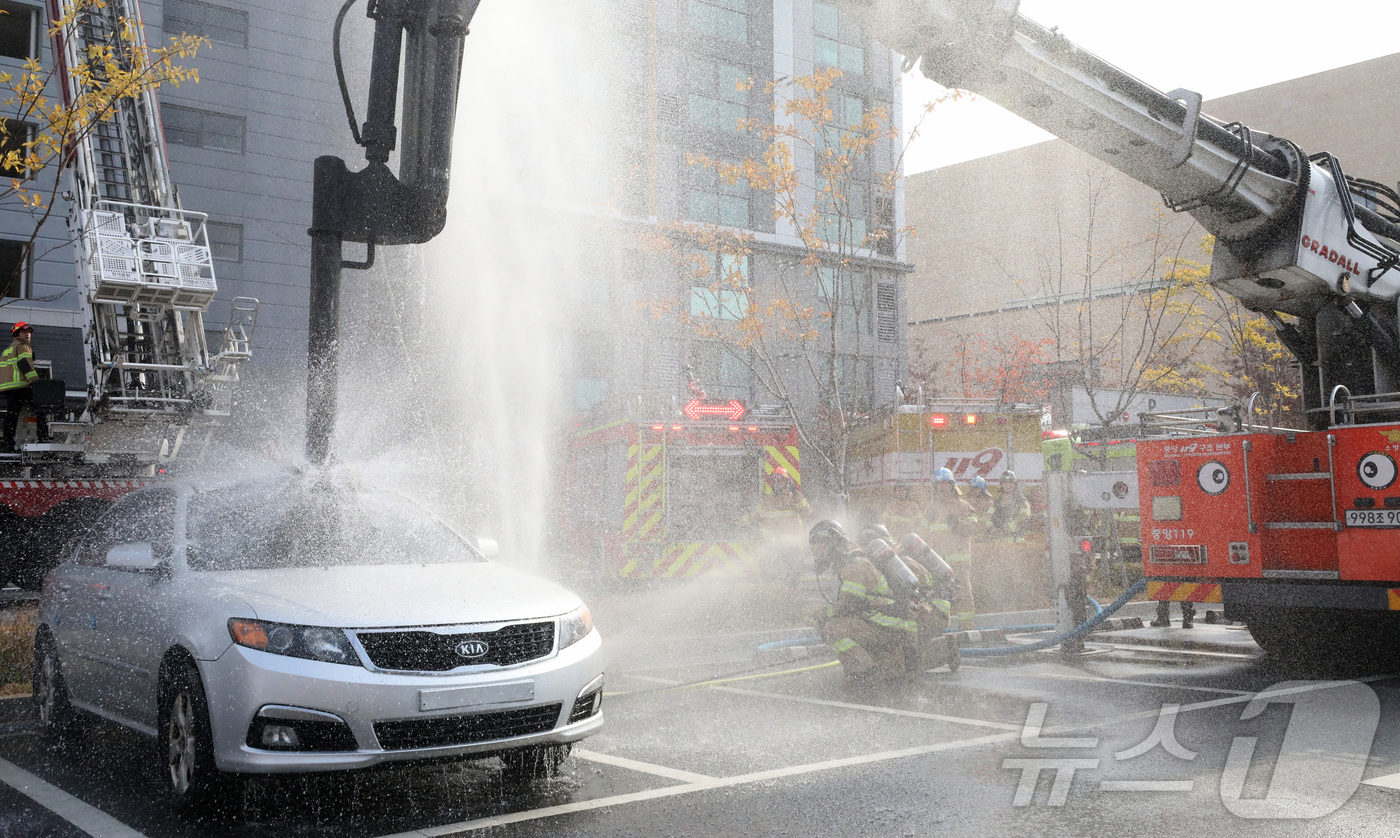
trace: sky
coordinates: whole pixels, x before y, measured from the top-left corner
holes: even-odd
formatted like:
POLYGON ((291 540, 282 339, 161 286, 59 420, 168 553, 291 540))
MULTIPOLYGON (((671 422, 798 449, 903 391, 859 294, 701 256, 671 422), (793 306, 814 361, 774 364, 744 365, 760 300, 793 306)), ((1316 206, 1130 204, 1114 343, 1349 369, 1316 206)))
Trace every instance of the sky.
MULTIPOLYGON (((1048 27, 1055 27, 1076 44, 1163 91, 1182 87, 1200 92, 1207 100, 1400 52, 1400 0, 1331 0, 1317 5, 1255 0, 1021 0, 1021 14, 1048 27)), ((923 123, 918 136, 910 142, 904 161, 907 175, 1048 140, 1052 136, 991 103, 977 97, 942 104, 923 123)), ((903 104, 906 133, 917 122, 924 104, 938 98, 946 91, 915 72, 904 76, 903 104)), ((1378 102, 1377 107, 1392 107, 1393 103, 1378 102)), ((1229 114, 1211 114, 1228 120, 1229 114)))

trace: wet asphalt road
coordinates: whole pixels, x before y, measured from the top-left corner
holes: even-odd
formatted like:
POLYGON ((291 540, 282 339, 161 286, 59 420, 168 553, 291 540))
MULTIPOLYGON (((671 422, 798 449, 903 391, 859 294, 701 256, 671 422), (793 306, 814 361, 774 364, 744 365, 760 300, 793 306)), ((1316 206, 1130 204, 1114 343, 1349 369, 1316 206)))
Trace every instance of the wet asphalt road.
POLYGON ((605 732, 581 744, 559 778, 523 788, 506 787, 494 762, 450 763, 304 777, 255 778, 245 784, 240 807, 214 820, 190 821, 163 809, 150 740, 99 722, 73 752, 49 752, 32 732, 25 700, 0 702, 0 837, 117 834, 129 836, 386 836, 390 835, 613 836, 790 835, 794 836, 1111 835, 1181 831, 1276 836, 1380 833, 1392 822, 1400 779, 1400 676, 1284 668, 1245 645, 1237 655, 1116 647, 1069 662, 1051 653, 1014 659, 969 659, 959 672, 935 671, 904 688, 873 696, 852 695, 822 657, 757 665, 753 648, 781 633, 757 620, 725 619, 723 630, 704 630, 642 596, 595 606, 611 651, 605 732), (1178 705, 1169 746, 1141 747, 1161 725, 1162 705, 1178 705), (1282 684, 1289 690, 1252 713, 1255 693, 1282 684), (35 794, 45 806, 15 791, 16 784, 35 794))

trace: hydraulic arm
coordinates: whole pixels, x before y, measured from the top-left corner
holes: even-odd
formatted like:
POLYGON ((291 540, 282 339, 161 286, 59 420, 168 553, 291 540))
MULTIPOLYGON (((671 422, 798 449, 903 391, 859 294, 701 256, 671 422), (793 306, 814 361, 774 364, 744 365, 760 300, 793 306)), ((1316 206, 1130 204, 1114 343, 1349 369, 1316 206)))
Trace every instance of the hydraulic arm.
POLYGON ((336 21, 336 62, 353 137, 365 150, 366 168, 351 173, 342 159, 326 155, 315 160, 309 329, 306 453, 313 463, 323 463, 328 456, 337 403, 337 350, 341 272, 343 268, 367 269, 373 265, 375 244, 418 244, 434 238, 445 225, 452 138, 464 39, 480 0, 368 0, 367 16, 375 21, 367 116, 363 128, 357 126, 340 64, 339 37, 341 22, 355 0, 347 0, 336 21), (369 253, 363 263, 343 261, 344 241, 365 242, 369 253), (396 122, 401 76, 403 129, 397 177, 387 164, 400 141, 396 122))
POLYGON ((1062 35, 1018 14, 1019 0, 837 0, 871 34, 905 56, 907 66, 920 59, 923 74, 945 86, 970 90, 1004 107, 1161 193, 1169 208, 1192 214, 1217 240, 1210 280, 1255 311, 1295 315, 1306 338, 1287 341, 1290 348, 1309 347, 1313 354, 1299 356, 1307 383, 1305 405, 1318 415, 1328 393, 1340 383, 1354 395, 1400 391, 1400 336, 1394 303, 1400 295, 1400 196, 1382 184, 1350 178, 1331 154, 1308 155, 1290 141, 1203 115, 1200 95, 1182 88, 1165 94, 1074 45, 1062 35), (1360 342, 1363 358, 1344 348, 1360 342))

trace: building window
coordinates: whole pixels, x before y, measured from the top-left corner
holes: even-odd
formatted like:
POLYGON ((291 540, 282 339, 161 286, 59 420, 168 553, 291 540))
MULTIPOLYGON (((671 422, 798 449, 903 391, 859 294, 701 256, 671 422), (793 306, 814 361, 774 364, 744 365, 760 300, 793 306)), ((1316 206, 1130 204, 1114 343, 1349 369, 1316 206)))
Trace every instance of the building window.
POLYGON ((188 34, 204 36, 216 42, 242 47, 247 47, 248 15, 244 12, 193 0, 165 0, 163 28, 165 32, 172 34, 188 34))
POLYGON ((29 167, 25 161, 29 153, 27 146, 33 136, 34 126, 17 120, 4 119, 0 131, 0 175, 7 178, 22 179, 29 175, 29 167), (16 158, 11 158, 12 153, 18 154, 16 158))
POLYGON ((694 57, 690 62, 690 73, 692 89, 689 99, 689 118, 692 123, 708 129, 738 133, 740 121, 748 118, 748 89, 749 72, 741 66, 694 57))
POLYGON ((36 31, 38 24, 38 7, 12 2, 0 2, 0 57, 22 60, 29 60, 35 56, 36 31))
POLYGON ((690 316, 725 320, 741 320, 747 315, 748 303, 748 291, 750 287, 748 255, 704 253, 699 255, 699 276, 693 276, 690 294, 690 316), (709 282, 704 285, 704 275, 708 267, 709 282))
POLYGON ((244 151, 245 118, 173 105, 162 105, 161 114, 165 138, 173 144, 220 150, 240 153, 244 151))
POLYGON ((691 29, 699 33, 745 44, 748 39, 748 17, 746 0, 689 0, 689 16, 691 29))
POLYGON ((724 184, 713 167, 690 166, 687 173, 690 184, 689 193, 689 219, 696 221, 741 228, 747 228, 749 224, 749 185, 741 179, 732 184, 724 184))
POLYGON ((870 278, 865 272, 845 269, 839 271, 831 266, 817 267, 818 299, 824 315, 834 322, 839 331, 867 335, 872 334, 872 321, 870 301, 870 278))
POLYGON ((846 252, 866 246, 867 224, 867 203, 868 185, 863 182, 849 179, 834 183, 824 178, 818 178, 819 190, 816 202, 820 213, 817 232, 823 240, 832 243, 839 243, 846 252))
POLYGON ((27 242, 18 240, 0 240, 0 297, 9 298, 25 298, 29 297, 30 263, 27 257, 28 247, 27 242))
POLYGON ((219 222, 206 222, 206 232, 212 257, 217 260, 232 262, 243 262, 243 225, 239 224, 219 222))
POLYGON ((865 57, 862 34, 858 26, 846 16, 839 13, 834 5, 817 1, 814 5, 814 60, 816 64, 834 67, 848 74, 863 74, 865 57))

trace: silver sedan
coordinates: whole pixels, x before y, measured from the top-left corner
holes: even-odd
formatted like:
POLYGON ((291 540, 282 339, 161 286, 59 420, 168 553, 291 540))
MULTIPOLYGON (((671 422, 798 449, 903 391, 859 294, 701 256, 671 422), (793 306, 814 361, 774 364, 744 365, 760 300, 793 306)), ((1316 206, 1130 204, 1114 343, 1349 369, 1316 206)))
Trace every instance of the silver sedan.
POLYGON ((168 485, 136 491, 112 506, 45 582, 35 656, 35 701, 43 732, 57 742, 76 733, 89 713, 155 737, 174 805, 201 806, 221 796, 237 773, 302 772, 362 767, 386 761, 500 755, 507 770, 526 777, 552 774, 572 743, 597 732, 603 724, 601 640, 582 601, 556 585, 488 561, 452 529, 399 496, 352 484, 298 477, 210 487, 168 485))

